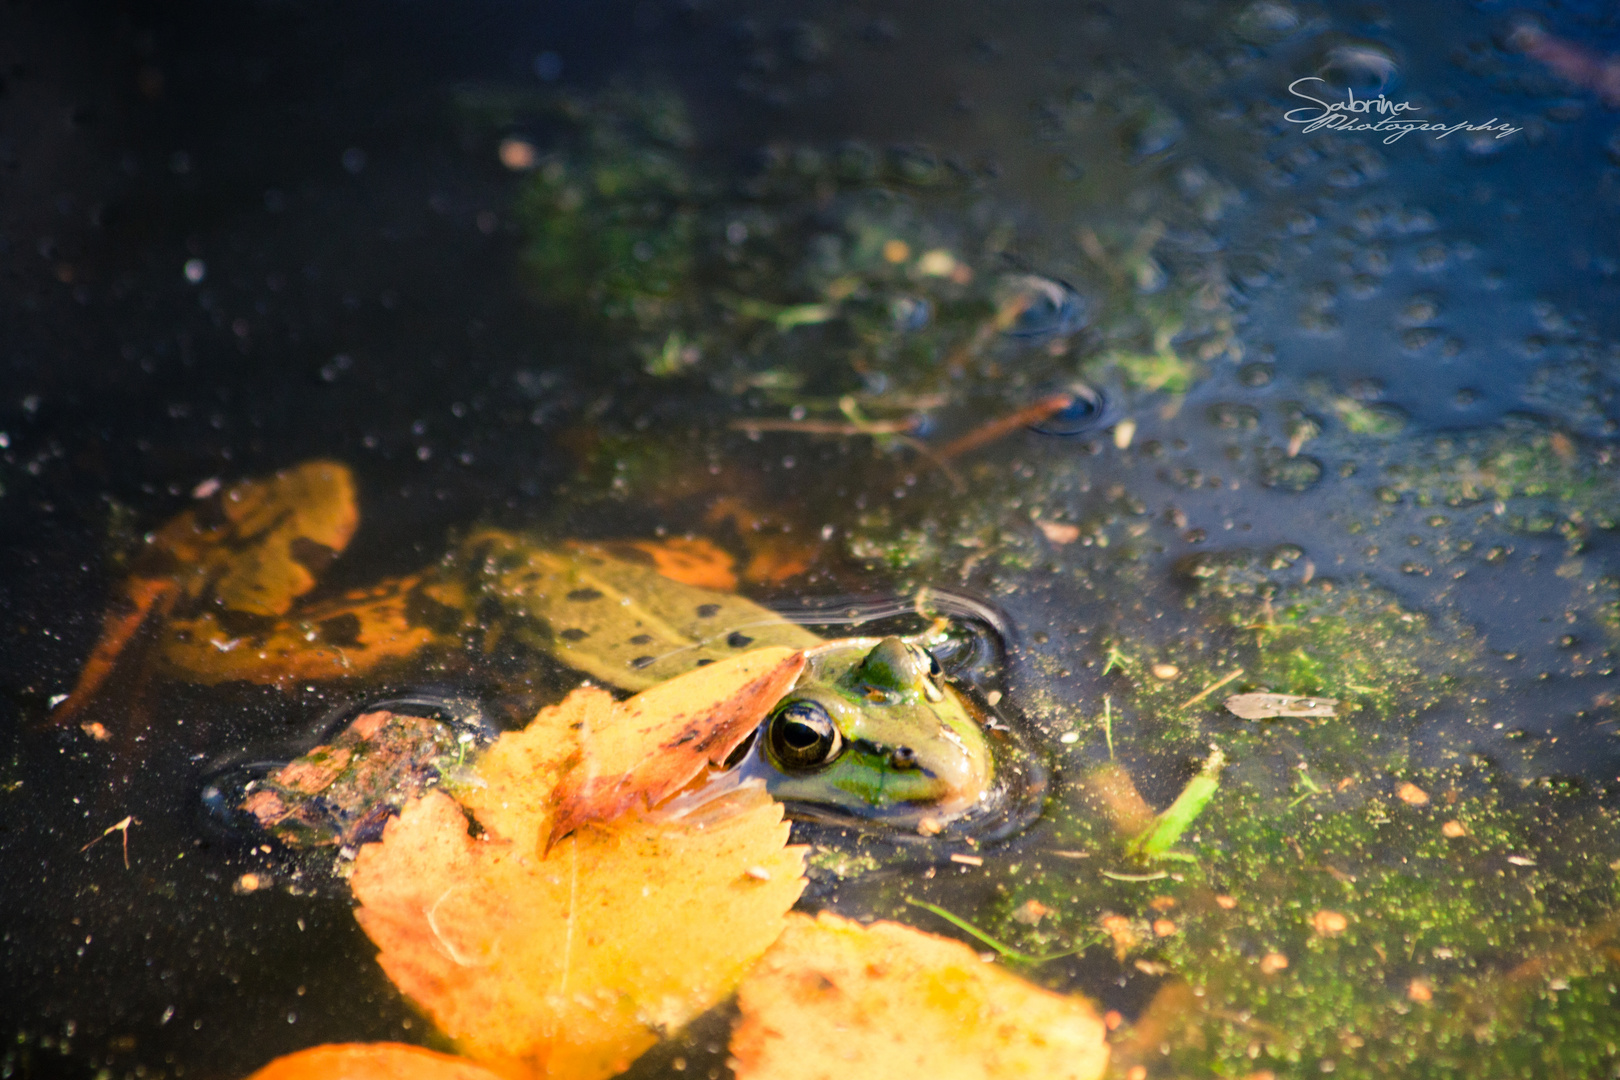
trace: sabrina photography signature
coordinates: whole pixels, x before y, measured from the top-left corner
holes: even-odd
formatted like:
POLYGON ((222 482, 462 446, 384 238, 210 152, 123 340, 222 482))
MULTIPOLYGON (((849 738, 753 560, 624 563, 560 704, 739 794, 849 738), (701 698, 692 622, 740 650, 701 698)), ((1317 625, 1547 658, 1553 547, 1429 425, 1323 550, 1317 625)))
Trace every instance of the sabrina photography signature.
POLYGON ((1387 146, 1414 132, 1432 132, 1437 140, 1459 131, 1495 133, 1494 138, 1501 139, 1523 129, 1493 118, 1481 124, 1467 122, 1443 123, 1404 117, 1404 113, 1420 111, 1420 107, 1405 101, 1391 101, 1381 93, 1375 98, 1357 98, 1352 90, 1347 89, 1344 101, 1328 101, 1302 91, 1299 87, 1308 83, 1326 84, 1326 80, 1313 76, 1295 80, 1288 87, 1289 93, 1313 104, 1292 109, 1284 114, 1284 120, 1302 125, 1305 133, 1326 130, 1342 132, 1371 132, 1384 134, 1383 141, 1387 146))

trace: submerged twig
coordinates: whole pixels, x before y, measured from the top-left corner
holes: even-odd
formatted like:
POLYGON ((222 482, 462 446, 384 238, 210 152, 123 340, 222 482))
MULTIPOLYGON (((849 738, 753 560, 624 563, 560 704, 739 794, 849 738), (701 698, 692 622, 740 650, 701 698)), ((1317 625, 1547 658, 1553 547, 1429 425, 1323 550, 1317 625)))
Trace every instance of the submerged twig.
POLYGON ((949 460, 995 441, 1020 428, 1043 420, 1074 405, 1074 396, 1065 392, 1047 396, 1021 409, 992 421, 949 442, 936 452, 941 460, 949 460))
POLYGON ((1244 674, 1244 669, 1238 668, 1220 679, 1210 684, 1182 704, 1179 708, 1186 709, 1197 703, 1221 687, 1226 685, 1244 674))

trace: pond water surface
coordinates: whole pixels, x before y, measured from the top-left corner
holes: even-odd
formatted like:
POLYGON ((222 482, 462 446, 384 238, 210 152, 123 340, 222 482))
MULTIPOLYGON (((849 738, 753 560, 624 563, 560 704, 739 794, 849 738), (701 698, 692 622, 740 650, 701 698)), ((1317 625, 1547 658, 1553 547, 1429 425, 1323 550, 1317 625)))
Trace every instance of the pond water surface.
MULTIPOLYGON (((226 4, 13 4, 0 13, 0 734, 0 1076, 242 1076, 279 1054, 333 1040, 443 1043, 380 971, 333 865, 221 826, 200 796, 221 761, 296 745, 336 708, 406 692, 479 696, 508 728, 576 682, 558 666, 510 657, 276 688, 116 678, 72 725, 50 720, 100 634, 103 611, 141 539, 217 485, 324 457, 354 470, 361 526, 319 587, 334 593, 429 565, 480 524, 561 540, 704 536, 736 556, 748 596, 827 629, 844 610, 894 616, 931 589, 983 626, 973 675, 1051 767, 1036 820, 956 862, 863 830, 799 826, 813 850, 804 907, 971 938, 916 903, 940 906, 1040 963, 1000 960, 1028 979, 1117 1013, 1112 1076, 1620 1076, 1616 798, 1620 791, 1620 402, 1617 125, 1606 57, 1620 54, 1620 23, 1606 4, 1155 3, 661 0, 557 4, 244 1, 226 4), (1124 774, 1154 811, 1170 804, 1217 750, 1227 763, 1215 796, 1160 863, 1130 859, 1094 778, 1124 774), (1445 124, 1451 131, 1307 130, 1326 105, 1380 99, 1412 108, 1350 115, 1445 124), (1336 698, 1333 715, 1241 720, 1221 703, 1240 691, 1336 698)), ((725 1007, 648 1054, 633 1076, 727 1075, 725 1007)))

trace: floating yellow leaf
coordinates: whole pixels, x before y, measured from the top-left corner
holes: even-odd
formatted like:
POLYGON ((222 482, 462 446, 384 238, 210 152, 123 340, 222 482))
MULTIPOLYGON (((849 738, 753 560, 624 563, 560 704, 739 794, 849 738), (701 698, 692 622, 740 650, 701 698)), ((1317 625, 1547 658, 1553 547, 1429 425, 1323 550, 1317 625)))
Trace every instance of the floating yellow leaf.
POLYGON ((582 763, 561 780, 550 840, 554 842, 587 821, 608 821, 635 807, 655 805, 696 779, 708 765, 721 765, 793 685, 805 665, 804 652, 780 647, 757 650, 695 670, 645 691, 614 707, 611 716, 581 728, 582 763))
POLYGON ((322 1045, 277 1058, 250 1076, 247 1080, 500 1080, 499 1075, 471 1061, 400 1043, 348 1043, 322 1045))
POLYGON ((964 944, 893 923, 858 924, 824 912, 816 917, 792 915, 787 931, 738 989, 742 1016, 730 1042, 738 1080, 891 1080, 896 1077, 926 1077, 932 1080, 1024 1076, 1055 1080, 1099 1080, 1109 1061, 1104 1026, 1088 1002, 1037 988, 982 960, 964 944))
POLYGON ((554 786, 580 759, 581 732, 611 724, 616 706, 605 692, 588 688, 540 714, 523 732, 503 735, 479 763, 475 782, 461 786, 465 807, 438 790, 409 805, 357 859, 351 881, 362 927, 379 947, 382 968, 467 1054, 510 1076, 597 1080, 621 1071, 666 1033, 720 1002, 781 931, 785 914, 802 891, 802 849, 786 848, 788 829, 778 805, 752 786, 675 824, 634 813, 578 831, 546 851, 554 786), (469 811, 480 835, 469 833, 469 811))

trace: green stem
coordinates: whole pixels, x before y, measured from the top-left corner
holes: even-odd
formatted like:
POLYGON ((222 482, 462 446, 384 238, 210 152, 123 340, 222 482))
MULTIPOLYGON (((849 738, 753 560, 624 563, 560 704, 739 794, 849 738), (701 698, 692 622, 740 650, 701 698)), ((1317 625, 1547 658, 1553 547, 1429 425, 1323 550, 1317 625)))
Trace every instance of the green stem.
POLYGON ((1022 952, 1003 943, 943 907, 908 896, 904 898, 909 905, 924 909, 943 919, 972 936, 1006 958, 1029 964, 1039 964, 1078 954, 1084 946, 1063 952, 1039 956, 1022 952))
POLYGON ((1154 823, 1131 843, 1130 850, 1135 856, 1147 858, 1164 858, 1201 813, 1218 790, 1219 774, 1225 763, 1224 753, 1216 746, 1198 774, 1190 781, 1172 804, 1157 816, 1154 823))
POLYGON ((1112 734, 1111 709, 1111 695, 1105 695, 1104 700, 1105 707, 1103 721, 1105 736, 1110 761, 1114 760, 1115 755, 1112 734))

